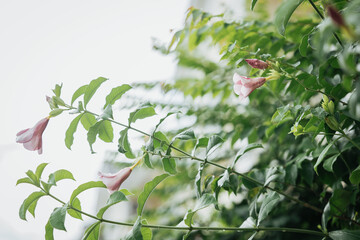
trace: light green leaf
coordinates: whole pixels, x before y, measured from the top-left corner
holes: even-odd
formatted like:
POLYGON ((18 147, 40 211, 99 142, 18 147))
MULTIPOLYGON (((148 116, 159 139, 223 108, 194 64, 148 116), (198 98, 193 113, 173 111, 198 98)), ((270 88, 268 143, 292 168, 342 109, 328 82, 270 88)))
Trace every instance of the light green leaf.
POLYGON ((87 229, 86 230, 84 235, 82 239, 83 240, 98 240, 99 238, 100 228, 101 222, 99 221, 93 224, 87 229))
POLYGON ((360 238, 360 230, 351 230, 343 229, 345 230, 340 230, 329 232, 329 235, 331 239, 336 240, 359 240, 360 238))
POLYGON ((158 128, 163 121, 170 116, 174 114, 180 113, 180 111, 176 112, 169 112, 165 117, 161 118, 159 122, 155 127, 154 132, 153 130, 154 134, 158 128))
POLYGON ((68 128, 65 135, 65 143, 66 147, 70 150, 74 140, 74 133, 76 132, 78 124, 80 120, 83 116, 84 115, 83 113, 77 116, 77 117, 73 119, 68 128))
POLYGON ((139 195, 138 200, 138 206, 137 210, 138 216, 141 216, 143 211, 144 206, 148 198, 157 185, 162 181, 170 175, 168 174, 163 174, 161 175, 156 177, 151 181, 145 184, 143 192, 139 195))
POLYGON ((39 184, 39 180, 38 178, 33 171, 29 170, 26 172, 26 174, 31 180, 35 186, 39 186, 40 182, 39 184))
POLYGON ((26 213, 33 202, 38 200, 40 198, 46 195, 44 192, 40 192, 34 192, 27 197, 23 202, 20 208, 19 212, 19 216, 22 220, 26 220, 26 213))
POLYGON ((309 35, 305 35, 305 37, 304 35, 299 46, 299 51, 301 55, 301 56, 306 57, 308 45, 308 41, 309 35))
POLYGON ((55 95, 55 96, 60 97, 61 93, 61 89, 63 84, 60 85, 56 84, 54 89, 52 90, 55 95))
POLYGON ((286 27, 291 16, 296 9, 304 0, 284 0, 276 12, 275 17, 274 23, 279 33, 284 36, 286 27))
POLYGON ((56 183, 61 180, 66 179, 70 179, 75 181, 75 180, 72 173, 70 171, 63 169, 59 169, 61 170, 58 170, 53 173, 55 182, 56 183))
POLYGON ((107 105, 103 112, 99 117, 99 118, 104 120, 113 119, 113 116, 112 105, 107 105))
POLYGON ((81 120, 81 122, 84 128, 88 131, 89 131, 90 127, 97 123, 97 122, 94 115, 93 115, 89 113, 84 113, 80 120, 81 120))
POLYGON ((120 189, 119 191, 121 192, 126 196, 135 195, 129 191, 130 190, 124 189, 120 189))
POLYGON ((129 119, 128 120, 129 124, 132 123, 136 122, 136 120, 141 119, 143 119, 151 116, 156 115, 156 113, 154 107, 148 104, 146 104, 139 108, 134 111, 135 112, 130 113, 129 119))
POLYGON ((119 99, 120 99, 123 94, 132 88, 131 86, 127 84, 124 84, 122 85, 112 89, 110 93, 106 96, 106 102, 103 108, 105 109, 108 105, 112 105, 119 99))
POLYGON ((107 209, 116 204, 123 201, 127 201, 126 195, 122 192, 121 191, 117 191, 113 193, 112 193, 109 198, 105 206, 100 209, 97 214, 97 217, 101 219, 106 211, 107 209))
POLYGON ((184 218, 184 222, 187 226, 191 226, 193 217, 197 211, 207 207, 213 204, 217 204, 216 203, 215 197, 209 194, 203 194, 199 200, 198 200, 196 205, 194 209, 188 211, 184 218))
POLYGON ((178 134, 174 137, 173 142, 176 139, 185 140, 189 140, 196 139, 195 135, 192 129, 187 129, 189 130, 186 130, 178 134))
POLYGON ((95 93, 102 83, 109 79, 107 79, 102 77, 100 77, 96 79, 91 81, 89 85, 87 87, 84 93, 84 106, 86 109, 86 107, 88 103, 95 93))
POLYGON ((349 178, 351 183, 355 185, 358 185, 360 182, 360 165, 354 170, 353 170, 350 176, 350 178, 349 178))
POLYGON ((272 191, 272 192, 265 197, 264 200, 261 205, 258 216, 257 226, 264 220, 275 207, 280 201, 280 197, 278 193, 272 191))
POLYGON ((120 133, 120 137, 118 141, 118 150, 120 153, 124 153, 127 158, 134 159, 135 157, 135 156, 132 151, 130 143, 128 139, 128 128, 121 130, 120 133))
POLYGON ((141 217, 139 216, 134 224, 134 225, 131 231, 127 233, 127 235, 121 240, 143 240, 143 237, 141 231, 141 217))
POLYGON ((61 207, 55 208, 50 217, 49 221, 51 225, 53 228, 61 230, 66 231, 66 229, 64 225, 65 221, 66 214, 67 208, 67 207, 63 206, 65 207, 61 207))
POLYGON ((112 142, 113 138, 113 129, 111 123, 107 120, 102 120, 92 125, 94 126, 91 126, 87 134, 87 139, 89 143, 92 153, 94 153, 92 146, 95 142, 96 140, 96 136, 99 135, 99 138, 103 140, 105 142, 112 142))
POLYGON ((43 163, 39 165, 36 169, 35 174, 38 179, 40 179, 42 175, 44 168, 49 164, 47 163, 43 163))
POLYGON ((82 86, 75 91, 72 97, 71 102, 71 106, 72 106, 76 99, 83 95, 85 92, 88 86, 89 85, 86 85, 82 86))
POLYGON ((89 189, 94 188, 106 188, 106 185, 101 181, 91 181, 80 185, 79 187, 74 190, 70 198, 70 204, 72 204, 75 198, 82 192, 89 189))
POLYGON ((158 131, 159 132, 155 132, 154 135, 153 144, 155 149, 159 148, 163 148, 161 149, 165 150, 167 149, 169 144, 169 140, 167 138, 162 132, 158 131))
POLYGON ((49 115, 50 117, 54 117, 59 115, 65 110, 61 109, 55 109, 51 111, 50 111, 49 115))
POLYGON ((35 211, 37 204, 37 203, 40 198, 39 198, 35 200, 34 200, 29 207, 28 210, 33 217, 35 218, 35 211))
POLYGON ((235 165, 238 160, 239 159, 247 152, 257 148, 263 148, 262 144, 257 143, 253 143, 251 144, 250 144, 240 149, 236 155, 234 160, 232 164, 232 168, 235 165))
POLYGON ((207 148, 206 153, 207 151, 207 156, 213 148, 223 143, 225 141, 217 135, 212 135, 214 136, 211 136, 208 142, 207 148))
POLYGON ((172 175, 175 175, 177 173, 176 166, 176 162, 174 158, 164 158, 162 159, 164 170, 172 175))
MULTIPOLYGON (((143 238, 143 240, 151 240, 152 238, 152 230, 149 228, 145 227, 141 227, 141 234, 143 238)), ((146 220, 144 218, 142 221, 143 226, 144 225, 148 224, 146 220)))
POLYGON ((79 199, 77 198, 75 198, 72 203, 71 206, 72 208, 69 208, 67 209, 67 213, 71 216, 78 219, 83 220, 82 217, 81 213, 73 209, 71 209, 74 208, 81 211, 81 204, 79 199))
POLYGON ((17 185, 22 183, 26 183, 34 185, 33 181, 29 178, 27 177, 19 179, 18 180, 16 184, 17 185))
POLYGON ((53 228, 50 223, 50 222, 49 220, 45 226, 45 240, 54 240, 53 232, 53 228))

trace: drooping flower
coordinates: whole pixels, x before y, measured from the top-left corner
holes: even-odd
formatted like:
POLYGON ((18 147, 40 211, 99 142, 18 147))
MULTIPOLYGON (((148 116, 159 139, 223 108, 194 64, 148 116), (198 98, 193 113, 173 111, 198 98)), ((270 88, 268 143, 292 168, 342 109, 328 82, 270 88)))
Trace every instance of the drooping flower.
POLYGON ((106 186, 109 192, 112 193, 118 190, 123 182, 129 177, 132 171, 132 169, 131 167, 127 167, 127 168, 122 169, 118 172, 114 174, 107 174, 99 172, 98 174, 101 179, 106 186))
POLYGON ((264 70, 264 69, 268 68, 269 64, 261 60, 257 59, 245 59, 245 60, 251 67, 264 70))
POLYGON ((18 143, 23 143, 23 146, 28 150, 34 151, 37 150, 39 154, 42 154, 42 135, 49 121, 49 117, 40 120, 34 127, 22 130, 23 131, 18 132, 16 136, 17 136, 16 141, 18 143))
POLYGON ((233 77, 234 85, 234 90, 237 95, 239 95, 240 100, 241 100, 247 97, 252 92, 257 88, 258 88, 264 84, 266 80, 266 77, 250 78, 238 75, 240 74, 235 73, 233 77))

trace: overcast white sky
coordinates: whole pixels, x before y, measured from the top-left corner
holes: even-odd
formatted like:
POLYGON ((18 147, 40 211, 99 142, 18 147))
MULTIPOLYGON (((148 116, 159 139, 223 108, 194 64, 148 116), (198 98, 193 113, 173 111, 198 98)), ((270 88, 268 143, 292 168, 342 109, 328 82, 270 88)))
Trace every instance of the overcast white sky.
MULTIPOLYGON (((71 192, 66 190, 73 189, 80 183, 96 179, 96 174, 101 165, 104 155, 104 150, 116 147, 116 142, 112 145, 95 145, 98 154, 90 155, 84 131, 78 131, 75 137, 75 143, 72 151, 67 150, 64 144, 64 133, 71 119, 67 116, 51 119, 43 137, 44 147, 44 154, 39 156, 36 152, 27 151, 19 144, 15 144, 15 135, 18 131, 32 126, 50 112, 44 96, 51 94, 51 90, 56 83, 64 83, 63 93, 65 99, 69 100, 72 93, 80 86, 100 76, 110 78, 106 88, 98 94, 104 96, 112 87, 133 81, 166 80, 173 76, 175 67, 171 58, 163 56, 151 50, 151 37, 155 37, 167 42, 171 37, 170 29, 182 27, 186 9, 190 3, 185 0, 134 0, 130 1, 112 0, 103 1, 85 0, 65 0, 61 1, 41 0, 18 0, 10 1, 0 0, 0 67, 1 77, 0 100, 2 107, 0 146, 0 180, 2 184, 0 213, 0 239, 12 240, 19 239, 34 240, 44 239, 44 226, 53 208, 59 205, 49 199, 40 200, 36 212, 37 216, 35 220, 28 214, 28 223, 19 219, 18 210, 22 202, 34 189, 29 185, 22 185, 15 187, 16 180, 24 176, 27 169, 33 169, 42 162, 50 162, 45 175, 62 168, 71 170, 78 182, 65 181, 59 184, 59 190, 54 192, 66 200, 71 192)), ((80 221, 72 220, 65 223, 69 233, 56 231, 56 239, 76 239, 82 231, 80 221)), ((91 210, 94 203, 86 201, 88 206, 83 207, 91 210)), ((92 199, 95 193, 89 193, 88 199, 92 199)), ((97 107, 96 102, 93 107, 97 107)))

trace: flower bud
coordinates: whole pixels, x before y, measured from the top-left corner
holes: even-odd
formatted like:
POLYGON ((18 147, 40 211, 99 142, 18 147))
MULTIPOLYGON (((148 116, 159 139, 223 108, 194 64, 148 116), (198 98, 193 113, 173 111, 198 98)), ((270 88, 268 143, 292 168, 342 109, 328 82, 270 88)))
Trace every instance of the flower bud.
POLYGON ((257 59, 245 59, 245 60, 251 67, 264 70, 264 69, 268 68, 269 65, 265 62, 261 60, 257 59))
POLYGON ((271 72, 270 73, 266 78, 267 81, 277 80, 280 79, 281 75, 279 72, 273 69, 269 71, 271 72))
POLYGON ((333 101, 329 101, 328 105, 327 105, 329 112, 329 113, 333 115, 334 113, 335 108, 334 103, 333 101))
POLYGON ((327 116, 329 117, 325 117, 325 121, 328 126, 333 130, 336 131, 340 130, 340 126, 338 122, 335 118, 334 116, 327 116))
POLYGON ((296 137, 303 134, 304 133, 303 129, 304 130, 302 125, 298 124, 294 124, 296 125, 292 126, 290 133, 293 133, 296 137))

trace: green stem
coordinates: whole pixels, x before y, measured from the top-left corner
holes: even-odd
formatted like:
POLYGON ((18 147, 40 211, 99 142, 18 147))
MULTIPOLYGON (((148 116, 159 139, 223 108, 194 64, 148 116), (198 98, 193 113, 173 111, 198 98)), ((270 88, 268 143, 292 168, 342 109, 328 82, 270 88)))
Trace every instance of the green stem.
POLYGON ((343 130, 339 130, 339 131, 342 135, 344 137, 350 141, 354 146, 360 150, 360 146, 355 142, 348 136, 347 136, 343 130))
MULTIPOLYGON (((324 16, 322 14, 316 6, 312 0, 309 0, 309 2, 320 17, 323 21, 324 20, 324 16)), ((338 36, 334 31, 333 34, 335 38, 341 46, 342 48, 344 47, 342 42, 338 36)))
MULTIPOLYGON (((189 231, 190 230, 216 231, 232 231, 245 232, 266 231, 273 232, 275 231, 280 232, 299 233, 320 236, 325 237, 328 235, 323 232, 303 229, 291 228, 269 227, 246 228, 232 227, 183 227, 163 225, 143 224, 142 223, 142 227, 157 229, 183 230, 189 231)), ((82 211, 69 205, 69 208, 82 214, 88 217, 104 223, 107 223, 116 225, 129 226, 133 226, 135 223, 130 223, 114 221, 97 217, 88 213, 82 211)), ((40 187, 47 195, 64 205, 65 205, 65 202, 59 199, 53 195, 47 192, 42 188, 40 187)))

